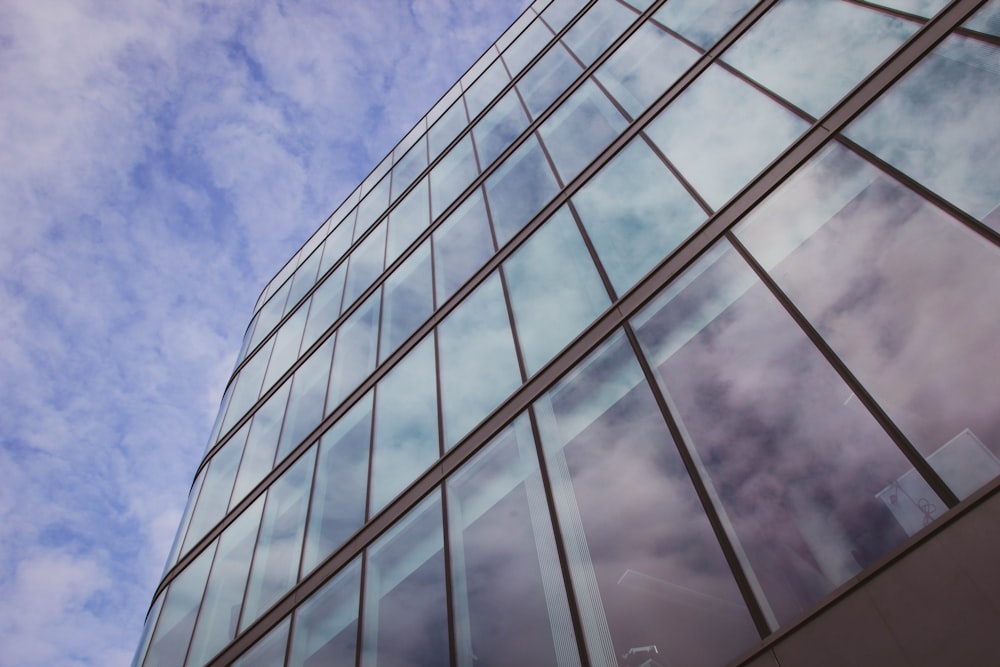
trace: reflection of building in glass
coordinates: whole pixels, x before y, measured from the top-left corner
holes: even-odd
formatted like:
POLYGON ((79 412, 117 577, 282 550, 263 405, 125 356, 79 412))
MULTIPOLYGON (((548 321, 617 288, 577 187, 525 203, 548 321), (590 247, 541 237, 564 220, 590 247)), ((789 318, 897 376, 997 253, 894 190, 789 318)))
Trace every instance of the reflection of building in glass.
POLYGON ((477 62, 271 281, 259 301, 137 654, 142 665, 697 665, 992 665, 1000 651, 1000 581, 997 577, 1000 455, 1000 0, 762 0, 538 0, 477 62))

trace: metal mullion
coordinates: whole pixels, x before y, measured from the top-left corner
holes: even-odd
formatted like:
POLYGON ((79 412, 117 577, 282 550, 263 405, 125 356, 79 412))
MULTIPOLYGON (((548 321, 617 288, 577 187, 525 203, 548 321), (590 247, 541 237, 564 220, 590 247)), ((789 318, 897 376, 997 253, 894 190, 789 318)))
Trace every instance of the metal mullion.
POLYGON ((238 637, 241 633, 240 628, 245 610, 246 601, 249 591, 249 586, 253 572, 253 567, 257 554, 265 516, 269 499, 265 498, 264 502, 261 509, 261 515, 254 538, 254 546, 247 572, 247 578, 240 605, 240 610, 236 620, 236 633, 238 637))
POLYGON ((204 588, 199 603, 194 622, 192 626, 191 636, 188 641, 181 665, 183 667, 187 665, 195 634, 198 628, 198 622, 201 617, 201 613, 204 607, 205 599, 211 579, 212 573, 215 570, 216 562, 219 552, 219 547, 221 543, 221 536, 216 546, 215 551, 212 555, 212 562, 205 580, 204 588))
POLYGON ((511 333, 516 355, 519 371, 521 378, 521 386, 523 386, 528 376, 526 365, 524 359, 516 323, 510 298, 508 285, 502 265, 497 268, 497 273, 500 279, 504 301, 509 320, 511 333))
POLYGON ((370 513, 372 501, 372 485, 374 461, 374 452, 376 433, 376 419, 379 406, 379 393, 377 383, 371 387, 372 395, 372 407, 371 422, 369 432, 369 446, 367 472, 367 478, 365 492, 365 506, 364 515, 366 524, 370 521, 371 517, 370 513))
MULTIPOLYGON (((285 648, 283 658, 281 663, 281 667, 289 667, 289 662, 294 641, 295 628, 296 624, 293 612, 288 615, 289 628, 285 643, 285 648)), ((267 631, 269 632, 279 625, 280 621, 267 631)), ((267 633, 261 637, 266 636, 267 633)))
POLYGON ((632 351, 640 366, 645 380, 665 423, 704 512, 733 576, 760 637, 765 638, 779 626, 767 604, 766 597, 745 554, 741 557, 742 549, 737 547, 738 537, 734 531, 731 536, 719 512, 725 511, 720 500, 717 508, 707 483, 699 473, 699 467, 692 452, 694 444, 685 437, 684 432, 673 415, 667 399, 658 382, 650 363, 643 352, 631 324, 627 320, 621 325, 632 351))
POLYGON ((842 0, 846 2, 883 14, 920 23, 927 23, 930 19, 926 17, 904 11, 896 8, 888 7, 864 0, 842 0))
POLYGON ((953 30, 953 34, 959 34, 959 35, 996 46, 1000 46, 1000 37, 989 33, 985 33, 974 29, 967 28, 963 26, 958 26, 953 30))
POLYGON ((557 183, 560 193, 565 189, 566 185, 561 176, 542 137, 540 132, 536 129, 533 133, 540 146, 547 163, 557 183))
POLYGON ((444 480, 442 480, 440 487, 444 566, 445 574, 446 615, 447 619, 450 666, 458 665, 455 631, 454 589, 452 578, 450 539, 450 532, 447 495, 444 488, 444 480))
POLYGON ((567 207, 578 232, 581 236, 594 266, 597 271, 608 296, 610 304, 614 304, 617 300, 618 296, 588 233, 587 232, 572 201, 567 201, 567 207))
POLYGON ((638 135, 644 141, 647 146, 660 160, 672 175, 705 213, 710 219, 715 213, 715 211, 686 178, 680 171, 666 156, 655 142, 650 139, 644 129, 638 135))
POLYGON ((296 585, 302 578, 304 574, 303 570, 304 564, 305 547, 308 537, 308 529, 312 515, 314 494, 316 485, 316 481, 319 473, 319 451, 320 449, 319 440, 315 441, 316 451, 314 455, 313 472, 311 479, 307 502, 306 513, 304 520, 303 535, 302 543, 299 550, 299 560, 296 579, 296 585))
POLYGON ((720 56, 715 60, 715 64, 754 89, 774 102, 810 125, 816 123, 816 118, 783 97, 757 81, 747 74, 728 63, 720 56))
POLYGON ((887 434, 918 473, 922 475, 931 488, 945 503, 949 510, 959 503, 958 498, 863 384, 792 300, 766 271, 732 231, 726 232, 726 238, 756 275, 761 282, 803 332, 831 367, 865 407, 869 413, 887 434))
POLYGON ((361 558, 361 569, 359 585, 359 601, 357 615, 357 630, 355 663, 356 667, 360 667, 363 648, 364 615, 366 598, 366 587, 368 572, 368 556, 367 547, 358 553, 361 558))
POLYGON ((631 115, 606 88, 595 75, 590 75, 589 80, 596 85, 616 109, 627 121, 627 125, 631 125, 634 119, 631 115))

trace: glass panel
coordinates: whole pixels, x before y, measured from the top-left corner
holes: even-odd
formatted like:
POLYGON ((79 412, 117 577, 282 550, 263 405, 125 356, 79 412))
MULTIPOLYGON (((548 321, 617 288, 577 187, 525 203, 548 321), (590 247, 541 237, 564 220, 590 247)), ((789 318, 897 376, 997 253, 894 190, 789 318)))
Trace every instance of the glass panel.
POLYGON ((327 402, 327 410, 331 411, 371 373, 375 366, 381 291, 376 291, 342 324, 338 331, 334 360, 327 402))
POLYGON ((619 333, 597 350, 535 404, 545 454, 587 642, 593 664, 721 666, 760 641, 717 540, 667 428, 625 336, 619 333))
POLYGON ((532 135, 485 180, 485 189, 498 242, 501 247, 515 235, 560 189, 537 139, 532 135))
POLYGON ((189 493, 188 501, 183 514, 163 571, 164 575, 176 562, 180 554, 195 505, 196 505, 207 470, 207 466, 200 471, 196 478, 189 493))
POLYGON ((739 228, 738 235, 938 472, 960 497, 965 497, 1000 473, 1000 395, 991 389, 1000 373, 1000 339, 996 337, 995 314, 1000 311, 1000 294, 981 287, 1000 284, 1000 250, 953 220, 940 210, 836 144, 794 177, 739 228))
POLYGON ((302 566, 302 573, 308 573, 336 549, 362 525, 365 514, 373 397, 371 390, 321 437, 316 477, 302 566))
POLYGON ((555 43, 535 65, 530 68, 516 84, 532 117, 537 118, 578 76, 582 72, 582 68, 561 43, 555 43))
POLYGON ((648 146, 642 137, 637 137, 574 196, 572 201, 616 292, 621 295, 686 239, 706 218, 706 214, 648 146))
POLYGON ((671 287, 635 318, 636 333, 724 523, 735 537, 739 554, 755 587, 766 597, 765 611, 772 625, 786 625, 813 607, 818 601, 906 540, 909 532, 884 499, 896 480, 905 479, 905 493, 931 517, 947 508, 915 471, 849 388, 729 245, 721 244, 684 273, 671 287))
POLYGON ((586 4, 587 0, 555 0, 543 13, 543 18, 549 25, 553 31, 558 32, 572 19, 573 19, 582 6, 586 4))
POLYGON ((289 630, 290 621, 287 616, 283 621, 269 632, 246 652, 232 663, 230 667, 274 667, 283 665, 289 630))
POLYGON ((501 98, 498 102, 473 128, 473 133, 479 158, 482 165, 489 166, 519 135, 530 124, 515 90, 511 90, 501 98))
POLYGON ((429 195, 428 180, 426 176, 414 189, 410 191, 391 213, 389 217, 387 247, 385 265, 389 266, 429 225, 429 195))
POLYGON ((628 125, 628 121, 620 114, 605 94, 591 81, 587 79, 539 128, 539 133, 564 183, 568 183, 605 147, 628 125))
POLYGON ((331 336, 302 366, 297 369, 292 379, 292 387, 280 438, 276 461, 281 461, 322 421, 334 347, 334 340, 331 336))
POLYGON ((682 42, 669 35, 651 23, 645 23, 596 71, 595 76, 632 117, 637 117, 689 68, 699 58, 699 53, 682 42))
POLYGON ((276 333, 274 346, 262 386, 265 390, 273 385, 289 368, 297 360, 306 319, 308 314, 306 309, 300 308, 284 323, 276 333))
POLYGON ((422 137, 399 161, 392 170, 392 199, 396 200, 427 166, 427 149, 426 138, 422 137))
POLYGON ((935 14, 948 3, 948 0, 868 0, 873 4, 900 10, 928 18, 932 17, 935 14))
POLYGON ((516 76, 537 54, 552 38, 552 34, 541 20, 537 20, 528 26, 525 30, 503 54, 503 59, 512 74, 516 76))
POLYGON ((472 667, 477 664, 576 666, 579 659, 533 440, 527 418, 524 414, 447 481, 457 657, 459 667, 472 667))
POLYGON ((270 333, 280 320, 284 312, 284 308, 291 286, 291 282, 286 282, 280 289, 264 306, 258 313, 257 321, 250 345, 250 350, 257 346, 265 336, 270 333))
POLYGON ((351 245, 353 237, 353 230, 354 226, 350 217, 332 231, 325 244, 323 262, 320 268, 320 275, 325 274, 347 251, 351 245))
POLYGON ((438 667, 449 663, 448 627, 440 493, 436 492, 413 510, 369 549, 365 588, 363 634, 361 660, 362 667, 406 665, 414 667, 438 667))
POLYGON ((165 601, 161 610, 153 638, 147 652, 143 667, 175 667, 182 662, 188 648, 216 545, 217 540, 206 549, 185 569, 172 581, 166 593, 165 601))
POLYGON ((433 232, 433 245, 436 295, 438 305, 442 304, 484 264, 495 252, 481 188, 476 190, 433 232))
POLYGON ((432 220, 445 210, 479 173, 475 157, 471 135, 466 135, 437 163, 430 173, 431 187, 431 200, 432 220))
MULTIPOLYGON (((983 33, 1000 37, 1000 1, 996 0, 991 0, 983 5, 964 25, 963 27, 983 33)), ((945 0, 937 0, 941 5, 945 4, 945 0)))
POLYGON ((335 321, 339 315, 345 280, 347 265, 346 263, 338 267, 317 289, 310 298, 309 313, 303 336, 302 351, 309 348, 335 321))
POLYGON ((294 614, 294 635, 288 663, 289 667, 352 667, 356 664, 357 626, 359 609, 361 564, 359 557, 346 567, 302 604, 294 614))
POLYGON ((735 44, 724 54, 724 59, 762 84, 816 117, 820 116, 915 32, 919 25, 856 4, 827 0, 785 0, 770 10, 735 44))
POLYGON ((253 417, 243 457, 234 487, 230 503, 230 508, 239 502, 272 470, 281 426, 289 393, 291 383, 286 381, 261 407, 253 417))
POLYGON ((312 448, 307 454, 302 456, 271 485, 267 492, 267 498, 247 589, 246 601, 240 623, 241 630, 245 628, 292 587, 297 578, 315 457, 312 448))
POLYGON ((445 448, 450 448, 521 384, 510 325, 499 276, 494 272, 473 292, 438 326, 439 360, 445 448))
POLYGON ((529 375, 538 370, 610 305, 609 297, 568 208, 563 206, 519 248, 503 265, 524 362, 529 375))
POLYGON ((186 665, 190 667, 199 667, 205 664, 231 640, 235 637, 254 545, 260 523, 264 500, 261 496, 220 535, 218 550, 209 576, 205 594, 186 665))
POLYGON ((369 516, 375 515, 439 457, 437 402, 434 344, 433 336, 427 336, 400 361, 376 386, 376 403, 372 469, 371 496, 369 516))
POLYGON ((139 667, 144 662, 152 634, 158 620, 163 600, 165 596, 162 592, 155 600, 147 616, 136 652, 133 657, 130 667, 139 667))
POLYGON ((244 449, 249 423, 228 441, 221 448, 212 458, 208 465, 198 502, 193 514, 184 547, 185 552, 195 545, 225 514, 233 490, 234 482, 244 449))
POLYGON ((953 34, 928 55, 848 128, 848 134, 880 157, 996 230, 1000 231, 1000 112, 1000 72, 997 67, 998 47, 953 34))
POLYGON ((317 272, 320 263, 322 252, 313 252, 309 257, 296 271, 293 277, 287 304, 285 310, 286 312, 294 306, 316 282, 317 272))
POLYGON ((654 19, 673 29, 699 46, 707 50, 726 33, 756 4, 758 0, 670 0, 653 15, 654 19))
POLYGON ((260 395, 262 384, 275 338, 271 337, 250 359, 240 371, 234 382, 231 397, 221 431, 224 434, 245 415, 248 409, 254 405, 260 395))
POLYGON ((383 220, 364 241, 353 250, 350 257, 343 304, 346 310, 381 274, 384 267, 387 222, 383 220))
POLYGON ((541 22, 536 20, 534 12, 526 10, 512 23, 496 41, 496 47, 501 51, 507 48, 525 29, 533 20, 537 23, 541 22))
POLYGON ((371 226, 387 208, 389 201, 390 179, 386 176, 378 184, 361 202, 358 207, 358 215, 355 230, 355 241, 368 230, 371 226))
POLYGON ((640 11, 644 11, 650 7, 653 4, 654 0, 628 0, 628 4, 640 11))
POLYGON ((462 100, 458 99, 438 121, 430 128, 428 135, 430 154, 431 161, 445 149, 448 145, 468 124, 465 106, 462 100))
POLYGON ((646 128, 647 133, 682 174, 711 206, 718 208, 736 193, 808 127, 807 123, 750 86, 717 66, 711 66, 646 128))
POLYGON ((510 79, 500 59, 497 59, 472 85, 465 94, 465 100, 470 118, 474 118, 493 100, 496 95, 510 79))
POLYGON ((582 62, 586 66, 590 65, 638 16, 616 0, 598 0, 573 26, 562 38, 565 43, 582 62))
POLYGON ((434 308, 430 245, 430 241, 426 241, 388 277, 384 284, 383 314, 379 357, 382 361, 392 354, 431 314, 434 308))

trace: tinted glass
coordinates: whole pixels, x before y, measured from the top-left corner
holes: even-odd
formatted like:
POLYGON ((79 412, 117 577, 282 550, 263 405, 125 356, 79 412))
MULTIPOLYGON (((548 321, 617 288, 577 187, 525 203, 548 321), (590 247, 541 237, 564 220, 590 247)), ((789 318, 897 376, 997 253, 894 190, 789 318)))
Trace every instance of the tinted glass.
POLYGON ((431 191, 432 219, 442 213, 479 173, 475 157, 471 136, 466 134, 435 166, 430 173, 431 191))
POLYGON ((248 429, 246 425, 212 457, 208 465, 198 502, 191 519, 185 546, 185 552, 195 544, 223 517, 226 512, 243 451, 248 429))
POLYGON ((386 279, 384 286, 383 314, 379 358, 384 359, 391 355, 433 312, 433 292, 430 242, 426 241, 415 252, 386 279))
POLYGON ((441 224, 434 231, 432 240, 434 257, 435 289, 438 305, 443 303, 479 268, 492 256, 495 251, 481 188, 477 189, 441 224))
POLYGON ((350 256, 343 303, 345 309, 349 307, 379 276, 383 272, 385 255, 387 222, 383 220, 364 241, 353 250, 350 256))
POLYGON ((283 664, 289 631, 290 621, 286 618, 231 664, 231 667, 272 667, 283 664))
POLYGON ((496 95, 510 79, 501 60, 497 59, 471 86, 465 94, 465 100, 470 118, 475 118, 493 99, 496 95))
POLYGON ((265 390, 272 385, 285 373, 298 357, 299 349, 308 312, 306 308, 300 308, 279 328, 275 336, 275 341, 268 367, 262 386, 265 390))
POLYGON ((397 162, 393 169, 392 176, 392 199, 396 200, 427 166, 427 145, 425 137, 421 137, 417 143, 397 162))
POLYGON ((704 49, 708 49, 736 24, 757 2, 757 0, 670 0, 654 14, 653 18, 676 31, 704 49))
POLYGON ((425 177, 393 210, 389 217, 386 256, 385 266, 391 265, 398 257, 417 237, 429 224, 429 196, 428 181, 425 177))
POLYGON ((345 263, 338 267, 317 289, 310 298, 308 317, 303 336, 302 351, 308 349, 334 322, 340 314, 340 307, 345 279, 347 264, 345 263))
POLYGON ((243 499, 272 469, 291 383, 286 381, 261 407, 255 414, 251 423, 246 446, 232 494, 231 507, 243 499))
POLYGON ((311 254, 296 271, 293 277, 289 295, 285 310, 287 312, 296 304, 315 283, 318 269, 323 252, 319 251, 311 254))
POLYGON ((591 64, 637 17, 636 13, 628 9, 616 0, 598 0, 573 26, 562 38, 564 42, 585 65, 591 64))
POLYGON ((368 193, 358 206, 358 214, 355 231, 355 240, 365 233, 378 218, 387 208, 389 201, 390 178, 386 177, 381 180, 370 193, 368 193))
POLYGON ((516 76, 545 45, 552 38, 552 34, 541 20, 537 20, 528 26, 503 54, 503 60, 512 74, 516 76))
POLYGON ((143 663, 144 667, 176 667, 187 652, 200 603, 204 592, 207 578, 217 542, 214 542, 196 558, 170 584, 161 610, 155 631, 143 663))
POLYGON ((352 216, 350 216, 332 231, 325 243, 323 259, 319 274, 324 274, 338 261, 342 258, 349 248, 352 242, 354 226, 352 216))
POLYGON ((275 337, 271 337, 264 345, 259 348, 239 372, 234 382, 226 414, 220 432, 224 434, 244 416, 249 408, 253 406, 260 395, 262 385, 275 337))
POLYGON ((515 91, 511 90, 501 98, 499 102, 485 114, 473 128, 473 133, 480 163, 485 166, 491 164, 527 126, 529 122, 518 97, 515 91))
POLYGON ((586 0, 554 0, 543 13, 542 17, 555 32, 560 31, 576 14, 582 6, 586 4, 586 0))
POLYGON ((266 335, 270 333, 281 318, 284 312, 284 308, 291 285, 290 281, 285 283, 278 291, 261 309, 258 314, 254 332, 249 346, 251 350, 263 340, 266 335))
POLYGON ((326 404, 328 410, 332 410, 369 375, 375 366, 381 293, 376 291, 342 324, 338 331, 328 396, 326 404))
POLYGON ((428 135, 430 155, 431 161, 442 152, 447 146, 468 124, 464 102, 459 98, 430 129, 428 135))
POLYGON ((304 602, 295 612, 293 640, 288 661, 289 667, 353 667, 356 663, 361 564, 360 559, 356 559, 304 602))
POLYGON ((559 191, 559 187, 537 139, 532 135, 494 171, 484 183, 498 243, 501 247, 508 241, 559 191))
POLYGON ((556 43, 541 59, 526 72, 516 85, 532 117, 538 117, 567 87, 581 72, 582 68, 561 43, 556 43))
POLYGON ((873 1, 871 4, 897 9, 921 16, 929 18, 935 14, 948 3, 948 0, 882 0, 880 1, 873 1))
POLYGON ((276 460, 281 461, 295 447, 322 421, 335 339, 331 338, 297 369, 292 379, 292 385, 284 422, 280 438, 276 460))

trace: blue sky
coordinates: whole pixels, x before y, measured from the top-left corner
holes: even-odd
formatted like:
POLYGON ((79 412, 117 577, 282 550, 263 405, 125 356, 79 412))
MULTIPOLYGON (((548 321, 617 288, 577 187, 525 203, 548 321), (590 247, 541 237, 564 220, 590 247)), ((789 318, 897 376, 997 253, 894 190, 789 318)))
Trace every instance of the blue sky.
POLYGON ((0 667, 128 664, 257 294, 290 255, 528 3, 524 0, 314 0, 207 4, 191 0, 147 0, 133 3, 92 0, 6 0, 0 11, 0 379, 0 667))

